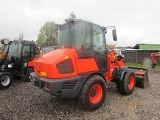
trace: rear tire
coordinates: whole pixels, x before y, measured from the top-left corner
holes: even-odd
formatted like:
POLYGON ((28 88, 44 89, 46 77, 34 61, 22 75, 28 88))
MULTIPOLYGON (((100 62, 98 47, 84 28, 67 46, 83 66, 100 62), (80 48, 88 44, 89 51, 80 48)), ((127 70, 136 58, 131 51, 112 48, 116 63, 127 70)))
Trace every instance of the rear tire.
POLYGON ((123 77, 123 80, 121 81, 117 81, 116 85, 117 83, 117 88, 120 94, 121 93, 123 95, 127 95, 132 94, 135 87, 136 83, 135 73, 132 71, 128 71, 130 72, 126 72, 123 77))
POLYGON ((12 83, 13 79, 11 75, 7 73, 5 73, 1 75, 0 78, 0 90, 3 90, 9 88, 12 83))
POLYGON ((104 100, 106 95, 106 91, 105 80, 101 77, 97 75, 93 75, 95 76, 90 77, 83 86, 79 95, 78 99, 79 103, 83 109, 90 110, 94 110, 100 107, 102 104, 104 100))

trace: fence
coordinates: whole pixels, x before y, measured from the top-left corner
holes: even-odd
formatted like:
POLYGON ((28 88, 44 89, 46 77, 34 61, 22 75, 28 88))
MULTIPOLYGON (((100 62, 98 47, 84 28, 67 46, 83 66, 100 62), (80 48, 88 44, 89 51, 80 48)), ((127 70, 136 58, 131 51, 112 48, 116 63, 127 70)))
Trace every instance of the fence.
MULTIPOLYGON (((150 54, 150 53, 159 52, 159 50, 124 50, 126 51, 122 51, 122 53, 124 56, 124 62, 140 63, 142 63, 146 60, 150 60, 151 59, 150 54)), ((158 63, 160 63, 160 57, 158 57, 156 58, 158 63)))

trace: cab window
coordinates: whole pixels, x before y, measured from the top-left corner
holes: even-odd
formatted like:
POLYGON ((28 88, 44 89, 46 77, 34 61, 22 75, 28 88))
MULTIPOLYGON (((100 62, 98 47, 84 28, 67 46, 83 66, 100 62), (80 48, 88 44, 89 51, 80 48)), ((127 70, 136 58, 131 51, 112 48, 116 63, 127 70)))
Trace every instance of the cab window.
POLYGON ((25 44, 23 47, 22 53, 22 57, 28 58, 29 56, 30 58, 30 44, 25 44))
POLYGON ((105 52, 106 48, 106 46, 104 40, 104 34, 102 28, 98 26, 93 26, 93 50, 99 52, 105 52))

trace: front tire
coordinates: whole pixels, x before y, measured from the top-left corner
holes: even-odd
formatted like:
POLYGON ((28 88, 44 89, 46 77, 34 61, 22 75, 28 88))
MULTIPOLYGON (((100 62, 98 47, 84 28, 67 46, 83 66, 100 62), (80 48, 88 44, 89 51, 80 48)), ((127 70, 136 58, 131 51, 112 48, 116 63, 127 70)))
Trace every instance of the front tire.
POLYGON ((136 83, 135 73, 132 71, 128 71, 130 72, 126 72, 123 77, 123 80, 121 81, 117 81, 117 88, 120 94, 121 93, 123 95, 127 95, 132 94, 135 87, 136 83))
POLYGON ((5 73, 1 75, 0 78, 0 90, 3 90, 9 88, 12 83, 13 79, 11 75, 7 73, 5 73))
POLYGON ((34 71, 33 68, 28 68, 26 72, 26 77, 24 79, 25 82, 31 82, 30 77, 29 79, 30 73, 34 71))
POLYGON ((83 86, 80 93, 78 99, 79 97, 79 103, 83 109, 90 110, 94 110, 100 107, 102 104, 105 98, 106 94, 106 90, 105 81, 101 76, 95 75, 91 77, 90 77, 83 86))

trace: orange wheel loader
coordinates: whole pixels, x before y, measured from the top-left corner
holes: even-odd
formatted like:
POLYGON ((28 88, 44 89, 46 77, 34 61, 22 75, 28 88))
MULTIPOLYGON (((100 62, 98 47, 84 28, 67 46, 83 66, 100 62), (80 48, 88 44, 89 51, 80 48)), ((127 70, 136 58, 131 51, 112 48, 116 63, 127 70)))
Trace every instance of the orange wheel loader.
POLYGON ((104 100, 106 95, 106 84, 111 81, 116 83, 118 91, 123 95, 127 95, 131 94, 136 86, 143 88, 149 87, 148 76, 148 71, 147 69, 128 67, 124 65, 122 56, 116 56, 115 51, 107 51, 106 46, 107 41, 105 37, 107 31, 111 29, 113 34, 113 40, 117 40, 116 32, 116 28, 114 26, 104 27, 85 21, 81 20, 76 20, 59 26, 58 35, 58 42, 61 48, 52 51, 45 54, 41 57, 34 61, 34 72, 30 73, 30 78, 34 85, 42 89, 46 92, 54 96, 59 96, 63 99, 64 98, 78 98, 78 103, 85 109, 90 110, 94 110, 100 107, 104 100))
POLYGON ((157 62, 156 58, 159 57, 160 57, 160 52, 155 52, 157 53, 151 53, 150 55, 152 62, 151 67, 154 68, 155 68, 156 64, 157 66, 157 62))

